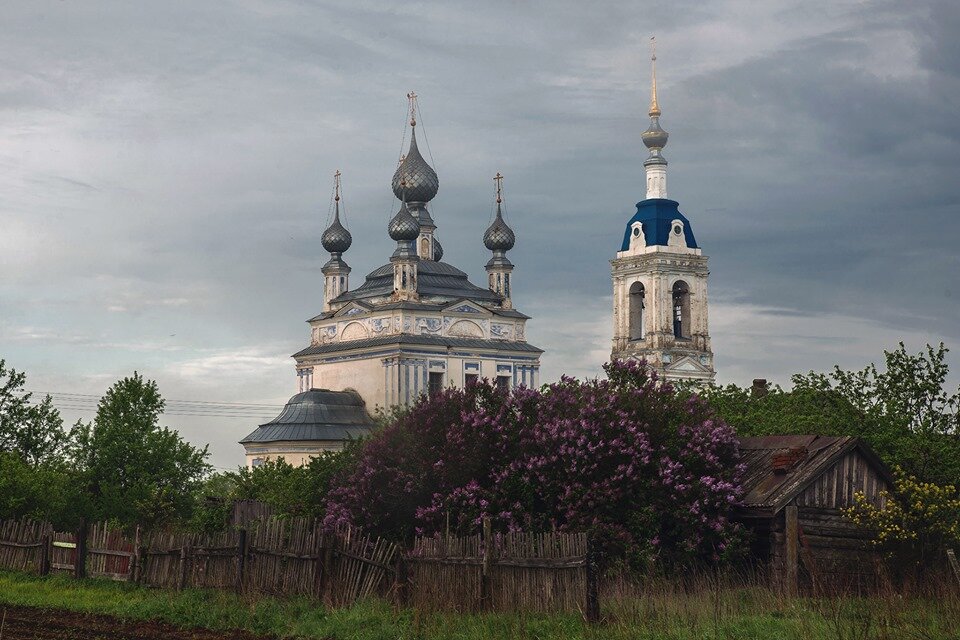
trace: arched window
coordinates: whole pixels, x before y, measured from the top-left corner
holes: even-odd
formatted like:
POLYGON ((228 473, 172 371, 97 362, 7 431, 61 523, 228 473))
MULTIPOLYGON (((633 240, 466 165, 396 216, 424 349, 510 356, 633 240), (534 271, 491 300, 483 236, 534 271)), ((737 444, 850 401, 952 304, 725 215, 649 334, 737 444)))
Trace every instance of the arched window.
POLYGON ((638 282, 634 282, 631 286, 629 292, 629 340, 643 340, 645 333, 644 321, 645 309, 645 289, 642 283, 638 282))
POLYGON ((680 339, 690 339, 690 296, 688 284, 683 281, 677 281, 673 286, 672 292, 673 296, 673 319, 674 337, 680 339))

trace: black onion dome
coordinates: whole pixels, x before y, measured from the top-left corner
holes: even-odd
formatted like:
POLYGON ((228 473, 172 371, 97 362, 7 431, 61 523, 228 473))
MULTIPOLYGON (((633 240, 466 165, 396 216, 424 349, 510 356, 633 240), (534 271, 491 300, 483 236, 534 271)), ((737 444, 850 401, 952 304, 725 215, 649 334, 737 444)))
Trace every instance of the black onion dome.
POLYGON ((388 225, 388 232, 390 237, 396 241, 409 240, 414 240, 418 237, 420 229, 418 221, 413 216, 410 212, 405 202, 396 215, 391 220, 388 225))
POLYGON ((348 250, 352 243, 352 236, 348 230, 342 225, 339 219, 339 211, 337 210, 333 221, 329 227, 323 232, 321 240, 322 245, 325 250, 331 253, 342 253, 348 250))
POLYGON ((496 217, 494 221, 486 231, 483 238, 484 244, 486 248, 492 251, 500 250, 505 251, 512 249, 515 243, 515 235, 511 228, 508 226, 503 218, 499 204, 498 204, 496 217))
POLYGON ((438 262, 442 259, 443 255, 443 249, 439 241, 438 241, 434 235, 433 240, 433 259, 438 262))
POLYGON ((410 202, 428 202, 436 196, 439 185, 438 176, 432 167, 427 163, 418 150, 415 134, 415 126, 411 131, 411 140, 409 150, 397 169, 392 179, 392 188, 396 198, 410 202))

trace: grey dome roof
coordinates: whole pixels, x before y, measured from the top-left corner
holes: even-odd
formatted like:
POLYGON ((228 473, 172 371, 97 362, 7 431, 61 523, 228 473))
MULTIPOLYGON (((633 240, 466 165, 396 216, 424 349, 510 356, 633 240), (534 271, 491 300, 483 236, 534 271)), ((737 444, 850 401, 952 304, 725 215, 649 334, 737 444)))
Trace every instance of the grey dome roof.
POLYGON ((404 202, 399 211, 391 220, 388 225, 388 232, 390 237, 395 241, 414 240, 418 237, 420 229, 418 221, 413 216, 404 202))
POLYGON ((417 146, 414 126, 411 131, 411 140, 409 149, 404 159, 397 169, 392 179, 392 188, 396 198, 410 202, 428 202, 436 196, 439 187, 439 183, 437 175, 433 168, 427 163, 420 153, 417 146))
POLYGON ((255 431, 239 442, 243 444, 285 441, 310 441, 343 440, 365 436, 371 432, 374 422, 367 412, 362 398, 354 391, 332 391, 324 389, 312 389, 292 397, 278 416, 272 420, 259 426, 255 431))
POLYGON ((321 243, 325 250, 331 253, 342 253, 348 250, 352 243, 352 236, 348 230, 341 224, 339 217, 339 206, 337 206, 333 222, 322 234, 321 243))
POLYGON ((433 260, 438 262, 442 259, 443 255, 443 250, 442 246, 435 236, 433 238, 433 260))
POLYGON ((505 251, 512 249, 515 243, 515 235, 511 228, 508 226, 502 216, 500 204, 498 202, 496 217, 484 234, 483 241, 485 246, 492 251, 498 250, 505 251))

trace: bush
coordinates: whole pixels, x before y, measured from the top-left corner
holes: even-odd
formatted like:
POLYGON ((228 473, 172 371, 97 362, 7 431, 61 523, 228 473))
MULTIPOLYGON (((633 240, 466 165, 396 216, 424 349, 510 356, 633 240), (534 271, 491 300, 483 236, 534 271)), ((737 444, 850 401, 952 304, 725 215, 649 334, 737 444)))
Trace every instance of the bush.
POLYGON ((460 534, 475 532, 484 516, 489 516, 498 530, 532 530, 591 531, 611 550, 639 561, 655 559, 668 564, 726 558, 738 548, 739 530, 727 517, 740 495, 738 455, 735 433, 697 397, 678 394, 670 384, 660 384, 641 362, 617 362, 606 365, 607 379, 582 382, 568 377, 539 391, 520 387, 507 394, 499 392, 486 382, 425 397, 373 437, 362 452, 356 469, 335 479, 327 509, 327 525, 349 522, 398 540, 449 529, 460 534))

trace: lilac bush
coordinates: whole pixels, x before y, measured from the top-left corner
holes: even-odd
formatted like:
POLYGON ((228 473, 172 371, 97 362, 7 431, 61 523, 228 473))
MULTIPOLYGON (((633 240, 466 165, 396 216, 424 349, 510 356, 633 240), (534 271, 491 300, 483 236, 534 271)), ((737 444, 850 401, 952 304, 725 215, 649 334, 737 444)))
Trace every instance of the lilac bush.
POLYGON ((640 362, 616 362, 606 365, 607 380, 582 381, 565 378, 538 391, 521 387, 506 395, 483 383, 425 398, 370 440, 356 468, 336 482, 328 504, 327 524, 347 521, 395 538, 450 529, 454 533, 475 533, 483 516, 490 516, 499 530, 591 531, 608 550, 639 559, 674 563, 698 560, 719 561, 737 549, 739 529, 729 521, 729 513, 740 497, 738 454, 734 430, 714 416, 701 399, 678 394, 671 385, 659 383, 640 362))

